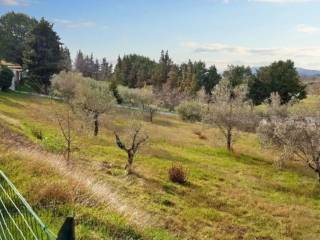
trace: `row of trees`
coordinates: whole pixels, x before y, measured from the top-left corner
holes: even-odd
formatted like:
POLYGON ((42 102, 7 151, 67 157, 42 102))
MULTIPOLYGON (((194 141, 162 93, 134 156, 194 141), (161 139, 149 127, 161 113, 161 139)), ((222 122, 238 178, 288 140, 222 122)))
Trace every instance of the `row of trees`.
MULTIPOLYGON (((59 126, 62 134, 65 140, 65 154, 68 165, 71 163, 71 153, 73 149, 74 140, 73 133, 76 130, 72 129, 70 112, 77 115, 79 119, 93 127, 93 135, 97 137, 100 127, 100 119, 101 115, 110 112, 113 106, 116 101, 107 82, 97 81, 91 78, 85 77, 81 74, 76 72, 69 72, 63 71, 52 78, 52 85, 55 93, 63 97, 68 106, 67 114, 64 116, 57 114, 59 126)), ((132 167, 135 155, 143 143, 147 141, 148 137, 143 131, 142 126, 139 122, 133 120, 137 117, 133 117, 132 122, 125 132, 126 137, 121 136, 120 130, 114 130, 115 142, 119 148, 127 153, 128 158, 125 168, 129 175, 132 171, 132 167)))
POLYGON ((18 63, 28 70, 29 81, 31 85, 39 91, 48 93, 50 84, 50 77, 54 74, 62 70, 71 70, 72 66, 69 50, 61 43, 58 34, 53 29, 53 25, 43 18, 39 21, 24 14, 11 12, 0 17, 0 58, 11 62, 18 63))
MULTIPOLYGON (((252 103, 248 98, 248 85, 244 82, 235 84, 234 79, 241 82, 241 78, 233 78, 231 74, 225 75, 223 79, 216 85, 211 95, 211 101, 202 101, 201 97, 197 101, 185 102, 178 107, 179 112, 183 118, 189 120, 202 121, 210 126, 217 127, 221 132, 225 138, 227 149, 231 152, 236 131, 257 131, 263 145, 269 147, 271 146, 279 151, 280 155, 277 162, 277 166, 281 166, 284 159, 290 159, 299 160, 304 163, 318 175, 320 182, 320 120, 319 109, 314 110, 294 111, 289 110, 292 104, 296 102, 297 98, 284 98, 287 94, 281 96, 281 93, 273 92, 270 97, 265 111, 258 111, 253 107, 252 103)), ((266 71, 265 68, 260 71, 266 71)), ((271 68, 276 65, 271 65, 271 68)))
POLYGON ((81 50, 79 50, 76 56, 75 61, 75 65, 74 63, 75 70, 83 74, 83 76, 92 78, 96 80, 111 80, 112 76, 113 69, 113 65, 108 62, 107 62, 106 58, 104 58, 102 60, 100 64, 99 60, 94 58, 93 54, 89 55, 85 55, 81 50))
MULTIPOLYGON (((178 109, 184 108, 183 112, 188 120, 201 121, 205 124, 219 129, 225 138, 226 148, 232 152, 235 134, 239 131, 257 131, 264 146, 272 146, 279 150, 283 157, 294 156, 294 159, 300 159, 320 176, 320 156, 318 147, 320 139, 320 119, 317 112, 299 113, 292 113, 288 109, 294 101, 290 100, 286 105, 278 93, 272 93, 266 111, 259 112, 253 107, 252 103, 248 98, 248 84, 238 79, 236 85, 234 76, 230 74, 224 76, 222 80, 215 86, 211 93, 211 101, 207 101, 203 96, 198 94, 197 100, 181 103, 178 109)), ((103 82, 84 77, 79 73, 64 71, 54 77, 53 84, 55 91, 65 99, 74 113, 78 114, 88 123, 92 125, 94 136, 98 136, 101 115, 110 112, 116 100, 107 82, 103 82)), ((132 170, 134 157, 140 147, 149 137, 143 133, 140 123, 129 129, 131 134, 129 138, 122 138, 119 130, 114 132, 117 146, 128 154, 128 158, 126 168, 129 174, 132 170)), ((139 89, 132 89, 121 86, 119 93, 124 102, 140 108, 144 112, 149 112, 152 120, 152 115, 157 108, 153 101, 154 97, 152 88, 146 87, 139 89)), ((67 149, 71 150, 70 143, 67 136, 67 149)), ((65 135, 70 131, 64 131, 65 135)))
MULTIPOLYGON (((167 52, 162 51, 158 62, 153 61, 146 57, 137 55, 125 55, 123 58, 119 57, 115 67, 113 79, 119 84, 133 88, 140 88, 146 85, 152 85, 155 92, 160 92, 165 95, 169 90, 180 95, 195 96, 200 89, 204 89, 206 95, 210 98, 212 91, 222 78, 228 78, 233 87, 244 83, 248 85, 248 92, 247 97, 253 101, 256 105, 260 104, 270 97, 272 92, 279 92, 283 103, 287 102, 292 98, 303 99, 306 95, 305 86, 301 81, 299 76, 292 61, 281 61, 275 62, 268 66, 259 68, 254 75, 249 67, 241 66, 230 66, 224 71, 222 75, 218 74, 217 70, 215 66, 206 67, 205 63, 201 61, 195 62, 189 61, 188 63, 174 64, 167 52)), ((175 98, 175 96, 170 97, 175 98)))
POLYGON ((158 91, 164 88, 177 89, 188 94, 193 95, 199 90, 204 87, 208 93, 210 93, 215 84, 218 83, 221 77, 217 72, 216 66, 211 66, 210 68, 206 68, 205 63, 201 61, 197 62, 192 62, 190 59, 188 63, 184 63, 180 65, 173 63, 167 52, 162 51, 159 61, 158 63, 146 57, 133 54, 131 55, 127 55, 118 58, 114 73, 114 78, 117 83, 132 88, 137 88, 142 87, 145 85, 151 85, 158 91))

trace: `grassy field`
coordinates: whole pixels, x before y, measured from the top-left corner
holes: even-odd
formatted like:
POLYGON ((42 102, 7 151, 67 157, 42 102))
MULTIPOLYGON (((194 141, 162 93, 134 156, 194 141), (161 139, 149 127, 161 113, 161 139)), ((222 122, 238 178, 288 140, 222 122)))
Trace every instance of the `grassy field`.
MULTIPOLYGON (((124 109, 115 109, 103 117, 100 135, 94 138, 89 130, 76 131, 76 144, 78 150, 73 154, 74 167, 72 171, 63 166, 59 152, 63 146, 63 140, 58 128, 54 110, 61 111, 66 107, 60 102, 53 102, 48 99, 9 93, 0 93, 0 117, 2 129, 0 161, 1 169, 5 172, 53 230, 57 231, 66 215, 74 213, 77 220, 77 234, 80 239, 257 239, 261 240, 282 239, 319 239, 320 229, 320 186, 312 172, 297 163, 287 162, 284 169, 278 170, 272 165, 277 153, 260 148, 256 134, 242 133, 237 136, 233 154, 225 150, 222 136, 217 130, 206 128, 199 124, 186 123, 173 116, 156 116, 154 123, 144 122, 144 127, 151 140, 141 150, 134 163, 136 175, 126 176, 124 169, 126 155, 115 146, 113 132, 114 128, 125 128, 130 122, 131 113, 124 109), (169 182, 167 171, 175 163, 180 163, 188 170, 188 183, 183 186, 169 182), (43 132, 44 140, 38 140, 34 135, 35 130, 43 132), (86 184, 88 179, 96 185, 86 184)), ((300 105, 316 104, 314 98, 310 98, 300 105)), ((81 123, 77 122, 76 126, 81 129, 81 123)))

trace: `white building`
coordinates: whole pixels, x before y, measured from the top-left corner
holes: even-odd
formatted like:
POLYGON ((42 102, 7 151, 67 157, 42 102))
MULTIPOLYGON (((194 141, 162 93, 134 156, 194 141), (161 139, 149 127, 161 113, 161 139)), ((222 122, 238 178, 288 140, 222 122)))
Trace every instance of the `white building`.
POLYGON ((14 91, 17 85, 21 81, 22 75, 22 67, 18 64, 10 63, 3 60, 0 60, 0 65, 8 67, 14 74, 10 88, 10 89, 14 91))

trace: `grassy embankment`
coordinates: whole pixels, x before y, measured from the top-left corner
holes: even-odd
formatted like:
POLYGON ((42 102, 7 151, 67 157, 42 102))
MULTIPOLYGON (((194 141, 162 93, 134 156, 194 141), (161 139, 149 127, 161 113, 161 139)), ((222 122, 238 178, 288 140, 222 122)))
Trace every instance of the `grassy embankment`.
MULTIPOLYGON (((46 99, 15 94, 0 93, 0 117, 2 124, 13 131, 25 136, 32 144, 21 143, 0 154, 1 167, 36 209, 41 209, 40 214, 55 231, 61 223, 65 214, 74 211, 78 220, 77 232, 81 239, 245 239, 317 239, 320 232, 320 187, 313 173, 298 164, 287 163, 285 170, 276 170, 271 163, 276 155, 270 151, 261 149, 254 134, 242 133, 238 136, 234 154, 230 154, 224 149, 222 136, 214 129, 207 129, 198 124, 185 123, 175 117, 157 116, 153 124, 145 122, 145 128, 150 136, 150 141, 140 152, 134 165, 137 175, 126 176, 123 167, 127 156, 114 145, 113 129, 128 125, 130 114, 126 109, 116 109, 104 117, 100 135, 96 138, 89 132, 77 133, 76 144, 79 149, 74 153, 75 171, 85 177, 96 180, 108 188, 119 201, 102 202, 99 195, 91 197, 93 191, 80 179, 72 178, 70 174, 63 173, 51 163, 55 161, 54 153, 47 160, 45 152, 56 153, 61 150, 63 141, 56 122, 53 108, 58 109, 64 108, 63 104, 46 99), (168 181, 167 170, 172 164, 180 162, 188 169, 189 181, 187 185, 177 185, 168 181), (37 150, 37 154, 27 154, 18 148, 29 148, 39 145, 44 151, 37 150), (34 130, 43 132, 44 140, 39 140, 33 134, 34 130)), ((10 141, 7 136, 2 138, 1 148, 5 149, 10 141)), ((314 100, 310 99, 301 104, 309 105, 314 100)))

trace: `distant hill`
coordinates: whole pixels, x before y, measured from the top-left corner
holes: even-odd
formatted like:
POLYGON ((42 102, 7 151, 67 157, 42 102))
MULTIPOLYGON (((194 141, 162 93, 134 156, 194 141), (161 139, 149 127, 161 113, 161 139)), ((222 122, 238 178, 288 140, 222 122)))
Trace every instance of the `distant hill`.
POLYGON ((305 77, 320 77, 320 70, 313 70, 302 68, 297 68, 297 70, 300 76, 305 77))
MULTIPOLYGON (((320 77, 320 70, 314 70, 302 68, 297 68, 297 70, 300 76, 303 77, 320 77)), ((256 73, 259 68, 260 67, 253 67, 251 68, 253 73, 256 74, 256 73)))

